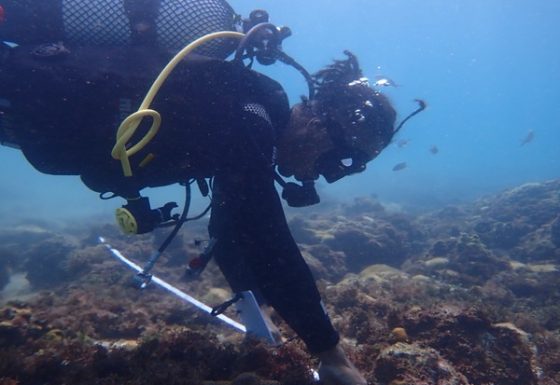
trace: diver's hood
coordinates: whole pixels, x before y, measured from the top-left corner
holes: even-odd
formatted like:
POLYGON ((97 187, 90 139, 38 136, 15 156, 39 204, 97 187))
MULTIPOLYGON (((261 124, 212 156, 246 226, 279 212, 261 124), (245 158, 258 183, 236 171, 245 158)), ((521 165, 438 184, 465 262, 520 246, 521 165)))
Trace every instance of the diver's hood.
POLYGON ((334 148, 322 155, 316 162, 316 172, 324 177, 328 183, 332 183, 346 176, 364 171, 367 163, 376 157, 391 141, 395 132, 395 125, 396 113, 386 97, 370 87, 366 78, 362 77, 348 83, 337 87, 336 98, 331 96, 335 94, 332 90, 327 97, 321 99, 321 93, 314 103, 333 144, 334 148))

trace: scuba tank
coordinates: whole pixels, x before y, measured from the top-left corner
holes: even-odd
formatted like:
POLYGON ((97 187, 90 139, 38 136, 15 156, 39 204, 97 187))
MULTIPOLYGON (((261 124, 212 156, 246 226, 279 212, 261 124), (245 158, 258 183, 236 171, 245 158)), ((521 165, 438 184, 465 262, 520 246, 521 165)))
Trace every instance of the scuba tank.
MULTIPOLYGON (((177 51, 193 40, 212 32, 237 30, 240 19, 226 1, 221 0, 40 0, 2 0, 3 17, 4 21, 0 24, 0 39, 15 42, 22 45, 63 42, 69 46, 121 46, 131 44, 153 44, 171 51, 177 51)), ((216 40, 199 48, 196 53, 211 57, 225 59, 236 48, 236 41, 216 40)))

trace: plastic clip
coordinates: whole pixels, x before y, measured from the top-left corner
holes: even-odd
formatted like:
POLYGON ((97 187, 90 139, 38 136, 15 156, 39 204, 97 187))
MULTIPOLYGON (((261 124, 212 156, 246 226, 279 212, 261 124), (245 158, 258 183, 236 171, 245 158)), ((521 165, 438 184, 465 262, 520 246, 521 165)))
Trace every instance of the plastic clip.
POLYGON ((148 286, 152 279, 153 275, 148 273, 140 272, 135 277, 135 279, 138 284, 140 289, 144 289, 148 286))

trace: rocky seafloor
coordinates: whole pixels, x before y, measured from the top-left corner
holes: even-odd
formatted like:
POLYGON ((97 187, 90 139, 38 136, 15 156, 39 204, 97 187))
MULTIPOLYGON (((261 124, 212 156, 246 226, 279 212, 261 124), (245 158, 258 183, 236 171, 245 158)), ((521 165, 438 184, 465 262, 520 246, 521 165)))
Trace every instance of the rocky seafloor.
MULTIPOLYGON (((474 202, 418 214, 388 208, 370 196, 353 202, 290 214, 290 226, 315 276, 346 350, 371 384, 388 385, 534 385, 560 384, 560 179, 545 182, 526 184, 474 202)), ((215 319, 155 287, 139 290, 132 281, 133 272, 111 257, 107 249, 96 241, 99 234, 135 261, 146 261, 168 233, 162 230, 147 236, 125 237, 112 224, 64 227, 49 223, 27 222, 0 228, 0 384, 84 384, 303 385, 315 383, 310 369, 318 365, 281 319, 273 316, 287 340, 280 348, 242 336, 215 319)), ((189 223, 161 258, 155 273, 212 306, 229 299, 231 294, 217 269, 212 263, 198 280, 189 282, 182 279, 187 261, 201 252, 205 237, 205 223, 189 223)))

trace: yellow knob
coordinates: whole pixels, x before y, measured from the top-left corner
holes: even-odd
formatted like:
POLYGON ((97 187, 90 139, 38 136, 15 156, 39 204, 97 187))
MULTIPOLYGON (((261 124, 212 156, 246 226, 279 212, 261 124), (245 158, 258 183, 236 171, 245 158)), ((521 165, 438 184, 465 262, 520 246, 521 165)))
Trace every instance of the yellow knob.
POLYGON ((117 208, 115 214, 117 223, 123 232, 127 234, 137 234, 138 230, 138 225, 136 219, 132 213, 128 209, 122 208, 117 208))

